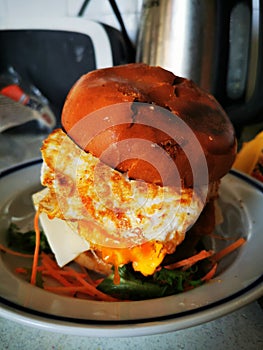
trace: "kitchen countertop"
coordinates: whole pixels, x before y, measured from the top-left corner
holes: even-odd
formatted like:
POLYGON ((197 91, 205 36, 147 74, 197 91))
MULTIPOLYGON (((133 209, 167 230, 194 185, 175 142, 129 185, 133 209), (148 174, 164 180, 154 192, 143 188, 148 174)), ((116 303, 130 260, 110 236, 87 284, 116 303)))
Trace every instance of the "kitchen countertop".
MULTIPOLYGON (((43 328, 39 329, 31 325, 17 323, 12 320, 0 318, 0 349, 9 349, 13 350, 18 349, 72 349, 115 349, 152 349, 203 349, 207 348, 227 350, 244 349, 248 350, 253 349, 258 350, 263 349, 263 311, 259 301, 256 301, 236 311, 215 320, 187 329, 165 334, 136 337, 126 338, 105 338, 78 336, 66 334, 49 332, 43 328)), ((0 170, 11 165, 31 159, 40 157, 39 149, 42 141, 46 134, 43 132, 27 132, 22 126, 18 131, 10 130, 0 135, 0 170)))
POLYGON ((138 349, 164 350, 169 349, 202 350, 207 348, 219 350, 261 350, 263 347, 263 312, 258 302, 254 302, 232 313, 213 321, 190 328, 174 332, 147 336, 124 338, 105 338, 78 336, 59 333, 55 333, 25 325, 22 325, 12 321, 0 318, 0 348, 13 350, 20 349, 35 350, 59 349, 68 350, 72 349, 105 350, 110 349, 119 350, 138 349))

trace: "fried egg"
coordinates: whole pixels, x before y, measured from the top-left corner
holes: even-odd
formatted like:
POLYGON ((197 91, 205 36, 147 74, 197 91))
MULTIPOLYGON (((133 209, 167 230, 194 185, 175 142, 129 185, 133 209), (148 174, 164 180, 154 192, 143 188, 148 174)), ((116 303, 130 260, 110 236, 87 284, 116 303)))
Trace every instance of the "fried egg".
MULTIPOLYGON (((35 196, 34 201, 40 213, 45 213, 47 217, 44 221, 54 219, 66 222, 70 229, 64 230, 62 236, 74 232, 72 238, 79 236, 84 244, 79 246, 79 254, 86 250, 93 249, 99 251, 103 260, 117 267, 132 261, 135 270, 147 275, 152 274, 160 264, 167 253, 172 253, 180 243, 184 240, 186 231, 193 225, 203 209, 205 202, 202 195, 191 189, 182 188, 180 189, 166 186, 162 187, 137 180, 133 180, 105 164, 91 154, 83 151, 64 133, 62 129, 57 129, 50 134, 43 144, 42 149, 43 164, 41 174, 41 182, 46 188, 41 196, 35 196)), ((73 254, 65 251, 66 258, 61 259, 62 251, 59 241, 52 240, 52 248, 56 257, 60 256, 60 264, 77 255, 76 248, 73 254)), ((56 234, 56 228, 49 225, 45 225, 48 232, 48 238, 56 234)))

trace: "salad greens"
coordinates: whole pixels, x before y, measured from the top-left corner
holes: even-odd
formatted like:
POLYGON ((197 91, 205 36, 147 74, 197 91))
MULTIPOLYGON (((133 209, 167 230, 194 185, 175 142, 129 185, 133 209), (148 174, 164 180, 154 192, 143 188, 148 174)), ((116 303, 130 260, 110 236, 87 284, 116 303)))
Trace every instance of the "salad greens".
MULTIPOLYGON (((21 232, 17 225, 13 223, 11 223, 7 231, 7 241, 8 247, 12 248, 13 249, 22 253, 32 254, 34 253, 35 245, 35 232, 34 230, 30 230, 26 232, 21 232)), ((45 253, 51 252, 51 250, 47 241, 45 234, 41 230, 40 251, 41 251, 47 252, 45 253)))
POLYGON ((138 300, 162 297, 167 296, 185 291, 188 288, 192 288, 202 284, 203 283, 200 278, 196 277, 198 274, 197 268, 184 271, 180 270, 169 270, 163 267, 160 271, 155 272, 153 276, 146 277, 139 273, 133 270, 130 263, 119 268, 120 284, 114 284, 114 274, 112 274, 103 280, 97 287, 100 291, 117 298, 127 300, 138 300))
MULTIPOLYGON (((176 294, 203 284, 201 277, 204 271, 203 261, 186 270, 179 269, 171 270, 164 267, 161 268, 151 276, 145 277, 140 273, 134 271, 131 263, 118 268, 118 270, 120 281, 119 285, 114 283, 114 271, 97 286, 97 289, 106 294, 123 300, 142 300, 161 297, 176 294)), ((12 223, 9 227, 7 233, 7 238, 8 246, 19 252, 33 254, 35 247, 35 230, 30 230, 26 232, 21 232, 17 226, 12 223)), ((41 231, 40 251, 47 253, 51 253, 51 250, 47 241, 45 234, 41 231)), ((41 287, 42 285, 42 280, 41 273, 38 273, 36 284, 41 287)), ((31 274, 31 269, 25 268, 25 274, 29 277, 31 274)))

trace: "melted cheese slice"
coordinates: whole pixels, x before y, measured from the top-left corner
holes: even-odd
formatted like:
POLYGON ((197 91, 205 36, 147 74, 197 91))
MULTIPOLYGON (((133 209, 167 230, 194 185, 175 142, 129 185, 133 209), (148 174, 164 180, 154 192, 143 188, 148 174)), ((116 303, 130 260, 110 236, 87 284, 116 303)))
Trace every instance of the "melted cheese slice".
POLYGON ((68 225, 66 221, 59 219, 55 218, 51 220, 45 213, 40 213, 40 221, 44 231, 47 237, 50 247, 55 254, 57 263, 61 267, 67 264, 73 260, 77 257, 82 253, 90 249, 90 243, 80 236, 68 225))
MULTIPOLYGON (((73 260, 82 253, 90 249, 90 244, 82 237, 77 234, 77 229, 73 230, 73 227, 69 225, 65 220, 59 219, 55 217, 53 219, 49 219, 47 214, 45 212, 41 212, 39 217, 41 225, 44 231, 48 241, 49 245, 55 256, 57 262, 60 267, 62 267, 67 264, 73 260)), ((45 189, 33 195, 33 201, 37 211, 39 203, 47 194, 49 190, 45 189)))
MULTIPOLYGON (((174 251, 177 245, 183 241, 186 232, 197 219, 203 208, 204 202, 198 194, 190 189, 177 189, 169 187, 163 187, 134 180, 129 180, 125 175, 118 172, 103 163, 97 158, 81 150, 62 130, 58 128, 44 142, 42 149, 43 163, 41 179, 42 183, 48 190, 38 203, 39 211, 47 214, 49 219, 57 218, 66 221, 73 231, 86 240, 92 249, 99 249, 104 260, 115 265, 121 265, 128 262, 133 262, 134 268, 146 275, 153 273, 166 254, 174 251)), ((60 250, 57 244, 53 244, 54 251, 60 250)))

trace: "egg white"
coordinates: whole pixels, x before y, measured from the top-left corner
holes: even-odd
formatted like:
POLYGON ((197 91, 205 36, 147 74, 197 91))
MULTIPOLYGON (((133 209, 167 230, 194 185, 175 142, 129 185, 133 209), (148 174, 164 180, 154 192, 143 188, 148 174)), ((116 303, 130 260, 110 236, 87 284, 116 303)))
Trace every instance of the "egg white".
POLYGON ((97 245, 122 248, 128 248, 153 240, 164 243, 171 242, 173 249, 184 240, 186 231, 195 223, 205 204, 200 194, 190 189, 177 189, 170 187, 162 187, 140 181, 128 179, 125 175, 118 172, 103 163, 91 154, 81 150, 61 129, 57 129, 45 140, 42 150, 43 164, 42 168, 41 181, 46 188, 43 193, 32 196, 35 204, 41 212, 40 219, 46 235, 59 264, 61 266, 72 260, 81 253, 89 249, 91 245, 97 245))

